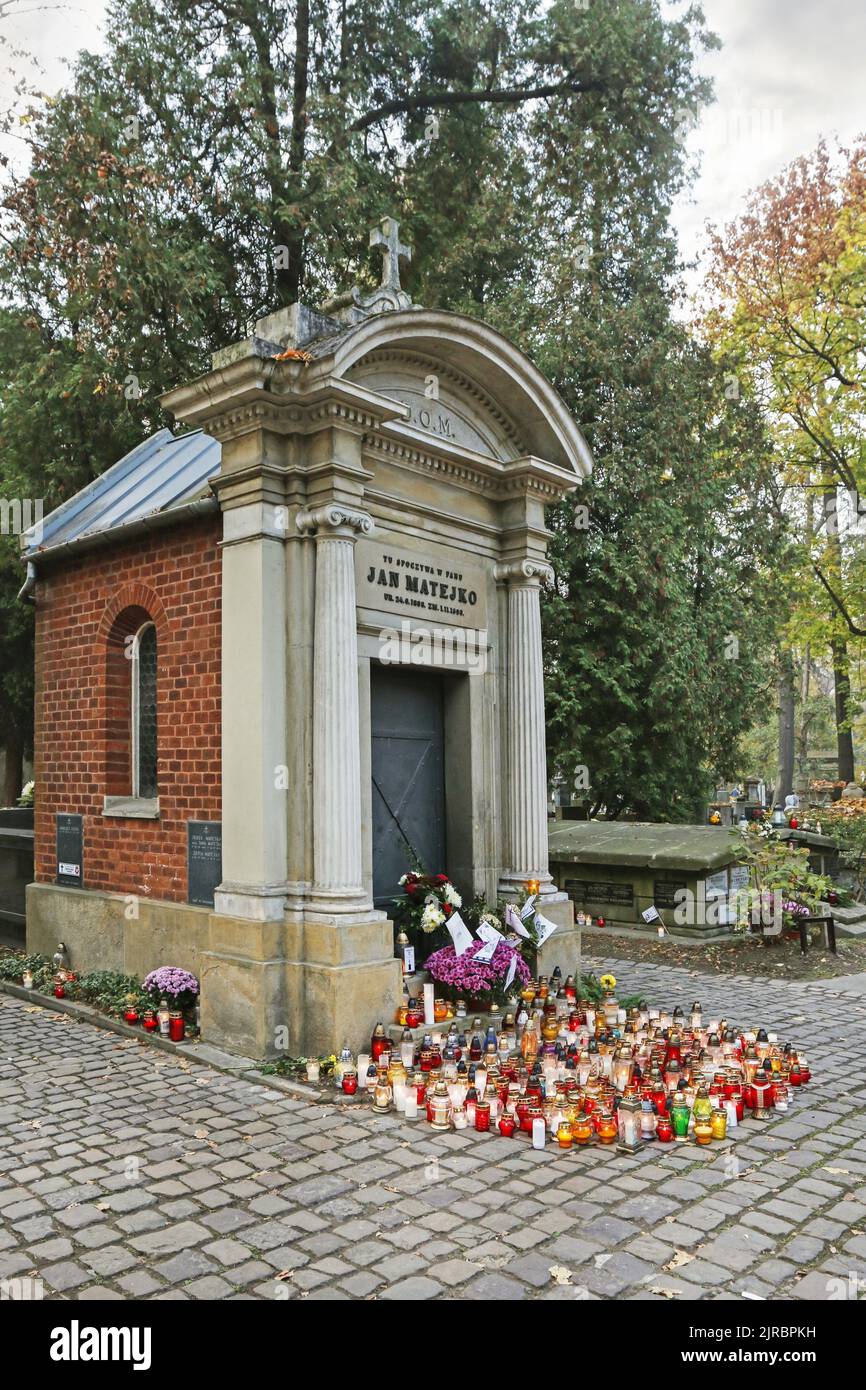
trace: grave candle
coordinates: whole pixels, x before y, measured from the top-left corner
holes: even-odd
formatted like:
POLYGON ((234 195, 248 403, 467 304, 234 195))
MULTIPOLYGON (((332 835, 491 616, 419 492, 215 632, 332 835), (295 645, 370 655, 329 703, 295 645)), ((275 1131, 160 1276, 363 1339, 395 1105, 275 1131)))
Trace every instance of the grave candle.
POLYGON ((423 985, 423 996, 424 1020, 425 1026, 430 1026, 434 1024, 435 1020, 435 1013, 434 1009, 435 999, 435 987, 433 983, 423 985))

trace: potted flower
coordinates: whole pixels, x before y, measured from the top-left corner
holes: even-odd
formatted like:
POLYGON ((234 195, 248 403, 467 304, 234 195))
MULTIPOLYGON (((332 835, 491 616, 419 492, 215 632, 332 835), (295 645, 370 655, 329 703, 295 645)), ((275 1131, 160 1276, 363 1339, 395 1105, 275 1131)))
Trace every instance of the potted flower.
MULTIPOLYGON (((161 967, 147 975, 143 983, 142 990, 150 999, 154 1009, 158 1009, 162 1000, 166 1000, 171 1010, 182 1018, 185 1011, 192 1011, 199 995, 199 983, 194 975, 178 967, 161 967)), ((181 1035, 173 1040, 180 1040, 182 1033, 178 1027, 174 1030, 181 1035)))
POLYGON ((519 949, 503 939, 498 943, 490 961, 478 960, 476 955, 484 949, 484 942, 479 941, 458 956, 453 945, 446 946, 429 956, 426 963, 427 970, 447 998, 464 1000, 476 1011, 488 1010, 495 1004, 504 1004, 506 997, 505 983, 514 961, 514 971, 508 992, 522 989, 530 981, 530 972, 519 949))

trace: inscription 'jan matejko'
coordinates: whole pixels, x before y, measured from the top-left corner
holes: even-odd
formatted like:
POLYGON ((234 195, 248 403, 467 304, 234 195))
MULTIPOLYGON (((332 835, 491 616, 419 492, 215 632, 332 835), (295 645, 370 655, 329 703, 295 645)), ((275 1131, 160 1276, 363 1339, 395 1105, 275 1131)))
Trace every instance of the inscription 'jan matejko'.
POLYGON ((477 604, 478 596, 475 590, 464 586, 462 573, 437 568, 423 563, 403 560, 387 555, 382 555, 383 567, 371 565, 366 577, 367 583, 389 590, 402 591, 410 595, 417 595, 471 607, 477 604))
POLYGON ((482 567, 470 563, 465 566, 451 557, 425 556, 394 549, 361 540, 356 549, 357 602, 361 606, 393 614, 399 611, 407 617, 429 618, 441 622, 480 628, 486 626, 485 575, 482 567))

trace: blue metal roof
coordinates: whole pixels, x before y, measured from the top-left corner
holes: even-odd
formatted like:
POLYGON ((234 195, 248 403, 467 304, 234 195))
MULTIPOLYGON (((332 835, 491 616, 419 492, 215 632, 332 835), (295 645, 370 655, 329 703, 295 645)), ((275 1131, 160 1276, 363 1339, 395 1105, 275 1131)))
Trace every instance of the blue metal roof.
POLYGON ((118 462, 43 519, 39 541, 31 536, 39 527, 31 528, 22 538, 24 558, 35 558, 45 551, 102 534, 116 528, 151 518, 208 495, 208 480, 220 471, 221 444, 199 430, 176 437, 165 427, 137 446, 118 462))

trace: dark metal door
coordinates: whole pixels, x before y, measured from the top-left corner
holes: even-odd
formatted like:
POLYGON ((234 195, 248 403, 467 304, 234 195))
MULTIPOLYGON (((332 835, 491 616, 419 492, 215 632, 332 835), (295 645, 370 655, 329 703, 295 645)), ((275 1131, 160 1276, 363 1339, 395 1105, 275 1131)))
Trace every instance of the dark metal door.
POLYGON ((399 893, 398 880, 413 864, 412 851, 429 874, 444 871, 445 841, 444 741, 442 677, 431 674, 373 665, 371 669, 372 777, 372 828, 374 899, 377 907, 384 907, 399 893))

